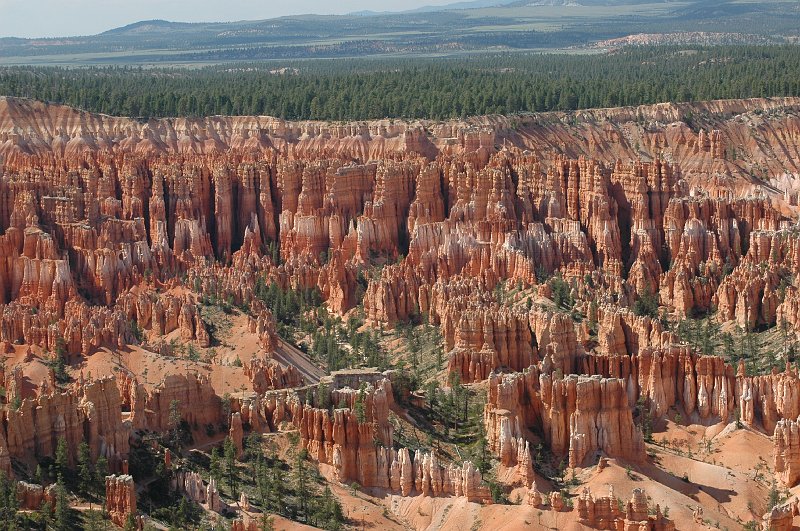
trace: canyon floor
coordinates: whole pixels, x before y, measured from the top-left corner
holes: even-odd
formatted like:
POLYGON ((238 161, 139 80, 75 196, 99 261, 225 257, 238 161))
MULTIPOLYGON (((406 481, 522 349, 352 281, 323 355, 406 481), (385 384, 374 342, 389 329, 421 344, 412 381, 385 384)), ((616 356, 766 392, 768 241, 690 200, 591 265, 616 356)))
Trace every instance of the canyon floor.
POLYGON ((3 509, 16 498, 20 527, 184 529, 551 529, 792 529, 800 524, 800 377, 797 370, 800 323, 800 98, 732 100, 443 121, 295 122, 260 116, 136 121, 23 99, 0 97, 0 403, 0 489, 3 509))

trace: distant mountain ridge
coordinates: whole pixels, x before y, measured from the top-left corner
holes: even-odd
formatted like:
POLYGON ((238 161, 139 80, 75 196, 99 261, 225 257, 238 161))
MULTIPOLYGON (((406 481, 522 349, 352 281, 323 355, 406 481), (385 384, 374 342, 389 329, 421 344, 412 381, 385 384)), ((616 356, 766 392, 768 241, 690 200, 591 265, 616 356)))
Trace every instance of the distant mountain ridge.
POLYGON ((127 25, 111 29, 101 33, 98 35, 115 35, 126 34, 145 33, 149 31, 181 29, 192 26, 201 25, 204 23, 194 23, 170 21, 158 19, 135 22, 127 25))
POLYGON ((653 4, 670 2, 675 0, 474 0, 470 1, 464 1, 441 5, 431 5, 403 11, 378 11, 364 10, 348 14, 358 16, 369 16, 402 13, 416 13, 474 9, 498 7, 574 6, 600 6, 633 5, 653 4))
MULTIPOLYGON (((684 6, 684 16, 688 13, 699 15, 711 9, 718 13, 723 14, 732 9, 731 4, 736 5, 734 0, 689 0, 682 2, 675 0, 469 0, 440 5, 432 5, 406 10, 390 11, 379 11, 365 10, 348 13, 344 15, 317 15, 312 13, 287 16, 268 19, 258 19, 223 22, 214 21, 198 22, 173 21, 161 19, 153 19, 138 21, 86 37, 108 37, 130 35, 164 34, 174 31, 201 30, 225 30, 238 27, 251 27, 269 23, 297 19, 314 18, 381 17, 393 17, 428 13, 451 12, 492 8, 507 9, 545 7, 601 7, 655 5, 659 4, 684 6)), ((36 41, 51 40, 55 38, 37 39, 30 39, 11 37, 0 37, 0 41, 36 41)))
POLYGON ((624 42, 628 36, 649 35, 648 42, 668 42, 672 45, 697 45, 696 39, 683 42, 673 35, 697 35, 711 31, 718 36, 714 42, 736 44, 796 42, 800 37, 800 3, 783 0, 765 0, 761 2, 734 0, 464 0, 440 6, 428 6, 401 12, 380 12, 364 11, 347 15, 299 15, 260 20, 244 20, 228 22, 180 22, 157 19, 139 21, 90 36, 32 39, 0 38, 0 65, 178 65, 368 57, 408 57, 453 55, 490 52, 537 52, 556 49, 598 48, 598 42, 624 42), (659 34, 673 34, 669 39, 658 39, 659 34))

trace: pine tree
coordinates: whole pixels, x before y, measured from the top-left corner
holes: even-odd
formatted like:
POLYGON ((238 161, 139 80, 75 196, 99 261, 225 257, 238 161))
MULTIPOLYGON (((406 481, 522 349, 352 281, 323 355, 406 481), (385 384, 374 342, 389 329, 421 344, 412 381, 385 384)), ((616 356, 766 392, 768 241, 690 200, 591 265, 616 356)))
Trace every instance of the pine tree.
POLYGON ((178 400, 171 400, 169 407, 168 426, 170 443, 176 450, 180 451, 182 440, 180 429, 181 420, 180 403, 178 400))
POLYGON ((298 493, 299 503, 298 516, 304 522, 308 522, 309 515, 308 512, 308 501, 309 497, 308 493, 309 483, 308 473, 306 465, 307 451, 304 447, 296 455, 294 466, 294 482, 295 492, 298 493))
POLYGON ((286 513, 286 507, 285 500, 287 493, 287 486, 284 477, 284 473, 281 467, 281 461, 274 454, 270 461, 269 475, 270 493, 271 491, 270 502, 270 508, 275 512, 282 514, 286 513))
POLYGON ((314 525, 329 530, 336 530, 341 529, 344 521, 344 517, 341 505, 334 496, 329 486, 326 485, 322 495, 314 498, 315 504, 313 519, 314 525))
POLYGON ((365 403, 365 396, 366 384, 362 383, 360 387, 357 395, 354 402, 353 411, 355 415, 358 422, 363 424, 366 420, 365 403))
POLYGON ((773 479, 768 495, 767 509, 770 510, 781 502, 780 492, 777 487, 775 480, 773 479))
POLYGON ((96 510, 84 511, 83 521, 84 519, 84 531, 104 531, 109 528, 104 520, 102 512, 96 510))
POLYGON ((315 403, 315 407, 322 409, 328 409, 331 405, 330 395, 330 391, 328 387, 325 383, 321 383, 317 385, 314 393, 315 397, 314 401, 315 403))
POLYGON ((227 429, 229 423, 232 410, 231 402, 231 398, 229 393, 225 393, 221 400, 221 405, 224 422, 226 429, 227 429))
MULTIPOLYGON (((135 515, 133 513, 129 513, 126 518, 124 524, 123 531, 138 531, 138 525, 136 521, 135 515)), ((186 500, 183 497, 182 500, 186 500)))
POLYGON ((476 466, 481 473, 484 474, 490 470, 491 466, 488 449, 488 442, 486 436, 485 428, 481 417, 478 422, 477 456, 475 462, 476 466))
POLYGON ((178 523, 185 526, 186 523, 190 521, 191 516, 190 512, 189 503, 186 497, 181 497, 177 510, 175 514, 175 518, 178 523))
POLYGON ((15 483, 9 479, 3 471, 0 471, 0 531, 9 531, 17 529, 17 514, 19 507, 19 503, 17 498, 16 487, 15 483))
POLYGON ((652 442, 652 419, 649 407, 645 398, 644 397, 640 397, 636 404, 635 408, 638 415, 638 425, 642 431, 644 440, 648 442, 652 442))
POLYGON ((256 486, 256 490, 258 494, 258 499, 262 508, 266 509, 271 495, 271 487, 269 479, 267 467, 263 457, 259 455, 256 460, 254 477, 256 486))
POLYGON ((275 528, 273 518, 270 514, 264 513, 261 517, 259 521, 259 527, 260 531, 274 531, 275 528))
POLYGON ((108 461, 102 454, 96 461, 94 469, 94 488, 97 494, 102 498, 105 496, 105 479, 109 472, 108 461))
POLYGON ((58 383, 64 383, 69 382, 70 378, 66 370, 68 352, 66 347, 66 343, 63 337, 59 336, 56 340, 53 363, 52 367, 53 367, 55 377, 58 383))
POLYGON ((68 468, 68 454, 67 443, 64 437, 59 437, 57 443, 54 461, 56 476, 62 478, 66 475, 68 468))
POLYGON ((53 528, 57 531, 67 531, 72 529, 69 504, 66 489, 61 478, 59 478, 56 488, 56 499, 55 508, 53 516, 53 528))
POLYGON ((221 484, 222 478, 222 474, 220 460, 220 453, 218 447, 213 447, 210 458, 210 477, 214 479, 218 484, 221 484))
POLYGON ((735 342, 732 334, 728 332, 721 334, 723 355, 728 362, 732 362, 737 361, 735 342))
POLYGON ((226 437, 224 445, 225 473, 227 482, 232 496, 234 499, 238 497, 238 472, 236 466, 236 449, 235 445, 230 437, 226 437))
MULTIPOLYGON (((144 116, 196 116, 208 114, 243 113, 269 114, 285 118, 344 120, 395 117, 438 119, 481 114, 634 105, 667 101, 685 101, 739 97, 798 95, 799 58, 791 46, 719 46, 698 48, 692 56, 707 66, 696 70, 692 57, 675 54, 667 58, 657 49, 629 49, 605 57, 563 56, 551 55, 454 59, 419 65, 418 60, 389 60, 390 69, 377 69, 356 64, 348 72, 334 71, 327 65, 308 66, 302 75, 288 77, 205 69, 179 76, 165 76, 157 69, 135 72, 106 69, 100 77, 93 73, 45 68, 0 71, 0 93, 30 97, 70 104, 96 112, 144 116), (659 60, 659 79, 653 78, 652 61, 659 60), (711 82, 720 79, 737 79, 736 84, 711 82), (548 77, 530 74, 549 71, 548 77), (498 72, 500 65, 512 72, 498 72)), ((276 264, 280 262, 279 247, 272 241, 266 248, 276 264)), ((689 112, 681 119, 696 132, 699 125, 689 112)), ((239 49, 235 59, 253 58, 254 49, 239 49)))
POLYGON ((78 467, 79 489, 82 494, 87 494, 92 490, 94 475, 94 471, 92 465, 89 446, 85 441, 82 441, 79 446, 78 453, 78 467))

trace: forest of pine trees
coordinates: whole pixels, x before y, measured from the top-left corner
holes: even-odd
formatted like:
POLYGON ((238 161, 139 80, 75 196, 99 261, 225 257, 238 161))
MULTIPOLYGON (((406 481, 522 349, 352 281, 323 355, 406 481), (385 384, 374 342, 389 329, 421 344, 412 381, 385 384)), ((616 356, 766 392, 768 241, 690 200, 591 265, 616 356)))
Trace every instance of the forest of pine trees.
POLYGON ((606 54, 563 55, 521 54, 482 55, 455 59, 418 59, 310 61, 291 63, 255 63, 208 67, 201 69, 151 69, 116 67, 73 69, 41 67, 9 67, 0 69, 0 95, 25 97, 71 105, 88 111, 142 118, 178 116, 239 115, 269 115, 289 119, 346 120, 396 118, 421 118, 440 119, 497 113, 504 114, 716 99, 800 95, 800 48, 793 46, 740 46, 694 47, 633 47, 606 54), (281 74, 269 73, 283 66, 297 67, 297 73, 281 74))

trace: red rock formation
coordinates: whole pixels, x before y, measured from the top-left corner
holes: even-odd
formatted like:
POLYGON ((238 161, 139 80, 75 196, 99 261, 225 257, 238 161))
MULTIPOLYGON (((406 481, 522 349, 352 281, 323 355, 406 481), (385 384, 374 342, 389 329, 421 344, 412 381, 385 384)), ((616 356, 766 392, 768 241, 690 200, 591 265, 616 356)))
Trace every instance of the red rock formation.
POLYGON ((566 440, 561 439, 565 433, 568 437, 569 462, 572 467, 581 465, 591 453, 600 450, 610 456, 624 457, 636 461, 644 458, 644 446, 641 433, 634 425, 623 381, 618 379, 582 378, 569 376, 564 381, 552 380, 552 391, 548 393, 549 382, 543 381, 544 430, 551 448, 560 453, 567 449, 566 440), (572 411, 572 396, 576 400, 572 411), (562 424, 566 419, 569 425, 562 424))
POLYGON ((215 480, 212 477, 206 485, 199 473, 180 469, 175 471, 171 484, 172 488, 183 494, 189 499, 199 504, 206 504, 209 510, 216 512, 220 512, 226 508, 225 504, 221 501, 215 480))
POLYGON ((672 347, 664 349, 645 349, 638 356, 586 354, 580 360, 580 373, 594 374, 625 379, 630 405, 643 397, 649 405, 651 414, 657 417, 665 415, 670 408, 680 408, 681 413, 692 422, 708 423, 732 421, 738 407, 739 420, 744 424, 762 429, 768 434, 772 434, 778 421, 782 419, 794 420, 800 415, 799 377, 796 369, 788 365, 784 373, 773 369, 771 374, 752 376, 746 375, 743 362, 736 370, 718 357, 704 357, 693 354, 686 347, 672 347))
POLYGON ((795 486, 800 480, 800 424, 795 420, 781 420, 776 425, 773 438, 774 442, 773 461, 775 473, 782 484, 788 488, 795 486))
MULTIPOLYGON (((632 406, 641 400, 656 418, 676 409, 691 423, 731 422, 738 407, 742 422, 776 436, 776 464, 786 483, 795 483, 793 424, 800 413, 797 371, 748 376, 716 357, 701 357, 681 346, 659 318, 634 315, 630 308, 649 290, 672 317, 717 309, 719 318, 749 328, 785 323, 789 333, 800 328, 800 239, 791 227, 797 205, 785 175, 799 173, 797 100, 747 100, 590 111, 509 119, 496 117, 445 123, 376 122, 338 125, 254 117, 161 120, 144 123, 0 97, 0 353, 30 361, 48 351, 77 366, 104 349, 117 350, 129 345, 168 354, 168 333, 204 349, 219 340, 203 318, 202 304, 217 300, 246 310, 255 347, 241 371, 258 396, 234 400, 230 431, 240 451, 246 422, 254 432, 274 430, 291 421, 313 459, 332 465, 337 478, 404 494, 454 495, 482 501, 489 495, 473 465, 441 464, 437 455, 394 450, 389 416, 391 385, 374 380, 361 391, 337 387, 319 400, 296 388, 304 382, 298 370, 278 362, 275 319, 259 296, 271 282, 284 289, 318 290, 330 311, 342 315, 361 303, 370 325, 427 318, 442 334, 450 374, 468 383, 489 379, 489 399, 484 416, 490 448, 527 488, 534 481, 530 450, 537 431, 549 448, 576 468, 604 455, 635 461, 645 457, 632 406), (691 109, 712 124, 698 134, 679 121, 691 109), (573 309, 553 304, 563 285, 575 302, 573 309), (758 163, 772 182, 767 187, 749 178, 758 163), (735 144, 742 157, 734 165, 725 160, 725 147, 735 144), (752 141, 751 128, 767 142, 752 141)), ((11 474, 11 460, 52 455, 58 437, 65 437, 73 462, 79 441, 87 439, 94 458, 104 454, 118 470, 127 456, 129 428, 166 431, 173 403, 194 432, 226 422, 219 399, 206 376, 170 373, 153 389, 123 370, 116 379, 56 393, 52 375, 30 385, 22 369, 1 374, 9 402, 22 397, 20 409, 6 408, 0 433, 0 468, 11 474), (121 408, 130 408, 130 426, 122 422, 121 408)), ((602 526, 667 528, 650 516, 638 493, 623 515, 587 494, 585 514, 602 526)), ((181 488, 216 511, 224 508, 215 487, 183 476, 181 488)))
POLYGON ((444 317, 442 326, 444 330, 445 348, 451 348, 448 371, 452 374, 458 374, 463 382, 481 381, 488 377, 490 372, 501 367, 506 367, 512 370, 521 370, 531 365, 534 360, 531 346, 532 338, 530 326, 525 315, 515 315, 508 310, 497 308, 483 308, 481 309, 453 312, 453 316, 448 315, 444 317), (448 346, 448 340, 452 336, 453 346, 448 346), (455 329, 452 334, 449 329, 452 324, 455 329))
POLYGON ((627 531, 646 529, 650 530, 667 531, 675 529, 675 524, 663 515, 658 505, 655 509, 655 514, 649 514, 647 498, 643 490, 634 488, 631 499, 625 506, 625 511, 620 510, 617 497, 615 496, 613 487, 609 488, 608 496, 594 497, 588 487, 584 488, 577 500, 576 507, 581 524, 594 529, 623 529, 627 531))
POLYGON ((260 401, 260 413, 265 419, 265 424, 276 427, 282 420, 289 420, 299 428, 302 443, 314 460, 332 465, 338 480, 347 483, 355 481, 365 487, 378 487, 406 495, 419 494, 427 496, 462 496, 474 501, 491 501, 491 496, 478 470, 469 460, 461 466, 439 462, 435 454, 417 452, 413 456, 406 447, 399 450, 392 449, 392 430, 387 418, 392 394, 390 381, 385 378, 374 385, 364 385, 360 391, 346 388, 332 390, 327 398, 312 394, 313 402, 323 399, 336 408, 332 412, 318 407, 326 404, 309 404, 295 393, 269 392, 260 401))
POLYGON ((795 337, 797 336, 797 330, 800 329, 800 290, 793 286, 787 286, 784 295, 784 299, 778 307, 776 311, 776 321, 780 327, 787 326, 790 330, 794 331, 795 337))
POLYGON ((786 370, 779 374, 775 368, 771 374, 749 377, 745 375, 744 364, 740 363, 737 373, 737 383, 736 396, 742 422, 748 425, 762 427, 768 434, 772 434, 779 420, 784 419, 791 421, 800 416, 800 398, 798 390, 800 383, 797 370, 787 364, 786 370))
POLYGON ((623 515, 619 508, 613 487, 609 487, 609 492, 607 496, 594 497, 588 487, 584 487, 579 497, 577 498, 576 507, 580 522, 588 527, 596 529, 617 529, 617 521, 623 519, 623 515))
POLYGON ((560 491, 552 491, 549 495, 549 504, 553 511, 559 512, 563 510, 565 506, 565 502, 563 497, 560 491))
POLYGON ((295 366, 285 366, 273 360, 263 360, 259 358, 252 358, 244 367, 244 373, 250 381, 256 393, 260 394, 272 389, 280 389, 298 387, 303 384, 303 378, 295 366))
POLYGON ((206 488, 200 473, 190 471, 182 470, 176 470, 172 480, 172 485, 174 489, 184 494, 189 499, 199 504, 206 503, 206 488))
POLYGON ((665 518, 661 512, 660 508, 657 504, 654 516, 650 515, 648 505, 647 496, 643 490, 638 488, 633 490, 631 500, 627 502, 623 530, 628 531, 640 530, 641 528, 652 529, 655 531, 670 531, 675 529, 675 524, 665 518))
POLYGON ((536 508, 540 507, 543 501, 543 496, 538 490, 535 482, 533 482, 527 494, 527 504, 536 508))
POLYGON ((744 264, 723 280, 717 293, 718 307, 723 321, 735 320, 738 325, 747 330, 751 330, 760 325, 775 325, 777 307, 779 302, 776 290, 780 281, 779 275, 768 270, 763 273, 756 269, 746 269, 744 264))
POLYGON ((789 531, 794 528, 793 521, 794 517, 800 514, 800 509, 798 500, 796 497, 784 503, 771 508, 762 518, 762 529, 766 531, 789 531))
POLYGON ((338 406, 331 414, 328 410, 305 406, 296 402, 291 405, 293 422, 299 427, 301 439, 312 457, 320 462, 333 464, 341 480, 354 480, 366 486, 378 486, 378 459, 383 447, 390 447, 392 443, 391 427, 388 422, 388 398, 391 394, 391 386, 387 379, 375 386, 364 386, 363 390, 341 389, 332 391, 329 402, 338 406), (384 446, 376 446, 376 441, 384 446))
POLYGON ((206 488, 206 500, 208 509, 214 512, 221 512, 227 507, 220 498, 219 492, 214 478, 211 478, 206 488))
POLYGON ((589 457, 598 452, 635 461, 644 459, 644 444, 641 432, 634 424, 624 380, 619 379, 570 375, 560 379, 549 374, 540 374, 533 366, 529 372, 506 375, 493 375, 490 379, 490 388, 484 418, 490 448, 500 455, 503 463, 509 465, 517 463, 525 428, 531 428, 544 434, 544 438, 551 450, 557 455, 568 455, 570 467, 582 466, 589 457))
MULTIPOLYGON (((587 355, 582 359, 583 373, 625 378, 629 403, 633 404, 640 398, 646 399, 652 414, 658 417, 663 416, 670 408, 680 406, 687 417, 694 422, 728 421, 732 418, 739 399, 743 396, 749 405, 752 401, 752 384, 743 374, 737 378, 731 365, 725 364, 722 358, 697 356, 684 347, 671 347, 666 349, 644 349, 636 356, 614 355, 587 355)), ((752 405, 743 406, 742 412, 752 410, 752 405)), ((765 388, 772 389, 772 383, 765 384, 765 388)), ((771 430, 771 425, 765 421, 765 427, 771 430)))
POLYGON ((220 397, 216 395, 206 376, 171 374, 153 389, 149 390, 142 384, 131 387, 131 395, 128 400, 131 406, 131 418, 134 429, 146 429, 163 432, 169 429, 171 403, 176 402, 182 419, 186 421, 193 430, 205 429, 207 425, 218 425, 222 420, 222 410, 220 397))
POLYGON ((261 527, 258 521, 253 519, 242 519, 238 520, 234 520, 231 524, 231 531, 259 531, 261 527))
POLYGON ((130 514, 136 515, 136 492, 133 477, 129 475, 122 475, 118 476, 112 475, 106 477, 106 508, 112 521, 119 526, 124 526, 127 518, 130 514))
POLYGON ((242 423, 242 416, 238 411, 231 414, 230 423, 229 436, 236 449, 236 457, 241 458, 244 449, 243 447, 244 431, 242 423))
POLYGON ((42 503, 44 499, 44 488, 40 485, 27 483, 23 481, 19 481, 16 486, 17 492, 17 496, 19 503, 19 508, 27 510, 38 510, 42 507, 42 503))
POLYGON ((66 441, 70 462, 76 462, 79 443, 87 441, 93 460, 102 454, 116 470, 128 456, 130 427, 122 421, 121 400, 117 387, 111 378, 92 382, 79 389, 43 395, 36 398, 23 400, 18 410, 7 410, 3 432, 0 436, 0 455, 4 454, 17 459, 25 459, 33 456, 45 457, 54 455, 58 440, 62 438, 66 441))
MULTIPOLYGON (((684 129, 637 132, 653 162, 640 162, 620 131, 596 131, 588 124, 584 148, 564 144, 559 127, 541 129, 526 119, 519 125, 531 135, 509 134, 503 119, 493 125, 439 124, 430 140, 419 125, 375 123, 337 127, 321 124, 291 124, 266 118, 219 119, 199 126, 180 119, 162 124, 178 137, 160 138, 162 131, 121 119, 79 115, 66 108, 5 99, 2 110, 14 114, 3 125, 17 139, 8 146, 3 170, 14 183, 3 191, 2 245, 6 259, 0 269, 1 303, 30 301, 49 310, 40 323, 59 321, 59 332, 85 356, 100 345, 119 346, 131 340, 119 315, 72 307, 67 323, 64 306, 82 295, 111 309, 120 297, 147 277, 163 282, 209 258, 239 265, 257 260, 268 242, 280 241, 284 267, 269 264, 264 271, 285 286, 319 287, 333 310, 343 312, 355 305, 359 265, 376 257, 393 261, 404 253, 407 259, 387 269, 368 286, 364 306, 370 319, 393 322, 427 310, 428 286, 461 275, 478 279, 481 289, 490 291, 502 280, 535 284, 539 270, 579 279, 595 275, 608 279, 596 287, 603 299, 619 293, 629 303, 634 293, 659 286, 662 300, 680 312, 709 308, 717 297, 721 309, 743 322, 772 323, 778 302, 773 279, 751 280, 743 269, 718 289, 723 264, 739 265, 747 241, 750 267, 774 253, 781 261, 799 246, 783 244, 771 233, 782 229, 780 212, 761 198, 736 199, 729 193, 689 196, 684 177, 707 174, 709 161, 719 156, 722 143, 740 123, 730 122, 697 140, 684 129), (58 116, 60 130, 39 131, 45 137, 29 138, 24 120, 50 125, 37 116, 58 116), (729 291, 748 286, 746 300, 737 305, 729 291), (69 150, 62 145, 65 128, 72 130, 69 150), (493 143, 503 137, 505 149, 497 151, 493 143), (658 154, 668 154, 673 163, 665 163, 658 154), (324 254, 329 263, 318 269, 324 254), (46 182, 47 196, 38 192, 46 182)), ((208 345, 208 332, 190 305, 162 301, 163 308, 147 308, 140 298, 135 308, 127 303, 125 317, 158 334, 178 323, 185 337, 208 345)), ((51 347, 55 337, 39 325, 21 327, 19 313, 0 332, 5 340, 51 347)), ((477 363, 475 378, 484 378, 495 351, 476 346, 460 353, 460 366, 477 363)), ((250 281, 227 285, 237 304, 248 299, 250 281)), ((678 109, 658 107, 639 112, 679 117, 678 109)), ((783 105, 764 101, 742 105, 743 112, 783 105)), ((596 114, 585 110, 579 119, 593 120, 596 114)), ((625 111, 603 111, 626 119, 625 111)), ((784 160, 781 173, 793 163, 784 160)), ((778 137, 790 144, 794 136, 778 137)))

